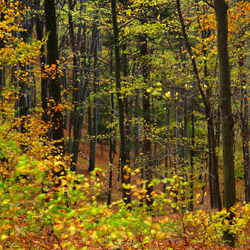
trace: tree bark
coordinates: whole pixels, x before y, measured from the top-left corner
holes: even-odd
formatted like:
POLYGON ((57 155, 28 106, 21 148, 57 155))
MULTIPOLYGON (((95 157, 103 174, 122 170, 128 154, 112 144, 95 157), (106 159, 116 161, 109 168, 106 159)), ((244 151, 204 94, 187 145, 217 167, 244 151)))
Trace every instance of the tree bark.
MULTIPOLYGON (((219 98, 221 107, 222 141, 223 150, 224 194, 224 205, 230 213, 229 219, 230 224, 235 214, 229 209, 234 206, 236 202, 235 183, 234 167, 233 140, 233 127, 234 123, 232 115, 231 100, 231 93, 230 70, 228 48, 228 24, 227 13, 228 7, 225 0, 215 0, 215 8, 217 23, 217 44, 219 63, 219 98)), ((235 242, 235 235, 229 232, 230 231, 225 231, 224 234, 223 239, 225 243, 234 246, 235 242)))
POLYGON ((95 43, 93 50, 94 64, 94 89, 93 94, 94 92, 93 122, 92 130, 90 136, 91 136, 90 141, 89 170, 89 171, 93 171, 95 168, 96 152, 97 148, 97 144, 98 126, 97 127, 98 121, 98 99, 97 95, 99 90, 99 74, 98 53, 98 48, 100 36, 99 35, 98 24, 94 22, 93 26, 93 30, 95 43))
MULTIPOLYGON (((116 0, 111 0, 112 15, 113 29, 114 38, 115 50, 115 67, 117 99, 118 105, 119 115, 119 119, 120 141, 120 157, 121 175, 121 179, 123 184, 129 184, 130 182, 130 178, 127 178, 127 174, 124 168, 127 164, 128 159, 128 155, 126 142, 125 125, 124 109, 121 91, 121 73, 120 66, 121 68, 120 57, 119 32, 118 24, 117 21, 116 0)), ((125 186, 123 185, 122 189, 124 202, 127 204, 131 203, 131 199, 130 190, 129 188, 125 188, 125 186)))
POLYGON ((143 84, 144 88, 143 89, 142 103, 143 109, 143 117, 144 135, 144 139, 142 147, 143 147, 143 153, 145 158, 144 162, 145 178, 147 182, 146 185, 147 194, 146 195, 146 203, 148 207, 149 211, 150 210, 152 209, 153 199, 152 195, 153 189, 152 181, 153 179, 153 173, 152 150, 152 145, 150 137, 151 135, 151 117, 150 110, 151 112, 150 98, 150 94, 147 90, 149 87, 149 59, 147 40, 146 34, 140 34, 141 52, 142 68, 143 84))
MULTIPOLYGON (((42 116, 42 120, 47 124, 49 121, 49 115, 47 114, 48 110, 48 83, 46 78, 45 77, 41 77, 41 104, 43 111, 42 116)), ((43 32, 44 24, 44 23, 39 15, 37 15, 36 18, 36 25, 37 39, 41 42, 44 36, 43 32)), ((44 71, 46 62, 45 51, 45 50, 43 43, 40 49, 41 54, 40 55, 40 62, 41 72, 43 73, 44 71)), ((40 11, 40 0, 36 0, 34 5, 36 10, 39 11, 40 11)))
MULTIPOLYGON (((64 134, 63 127, 62 110, 58 108, 58 105, 61 104, 61 91, 59 77, 58 72, 56 72, 55 77, 49 77, 49 96, 51 104, 51 115, 52 129, 51 133, 53 142, 54 140, 55 142, 54 144, 56 148, 55 154, 64 154, 64 134)), ((58 67, 59 54, 58 50, 57 29, 56 23, 55 6, 54 0, 45 0, 44 4, 45 8, 45 17, 46 31, 48 35, 47 46, 47 62, 49 66, 56 65, 56 71, 58 67)))

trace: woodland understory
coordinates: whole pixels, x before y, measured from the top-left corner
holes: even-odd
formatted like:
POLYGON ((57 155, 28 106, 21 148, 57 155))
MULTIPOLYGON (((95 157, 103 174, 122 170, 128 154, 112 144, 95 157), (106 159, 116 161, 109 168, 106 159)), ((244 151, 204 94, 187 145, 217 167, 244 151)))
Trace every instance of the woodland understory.
POLYGON ((89 0, 0 0, 0 242, 0 249, 100 249, 111 250, 150 249, 154 250, 195 249, 250 249, 250 202, 249 105, 248 83, 250 68, 249 50, 250 32, 250 1, 218 0, 89 0))

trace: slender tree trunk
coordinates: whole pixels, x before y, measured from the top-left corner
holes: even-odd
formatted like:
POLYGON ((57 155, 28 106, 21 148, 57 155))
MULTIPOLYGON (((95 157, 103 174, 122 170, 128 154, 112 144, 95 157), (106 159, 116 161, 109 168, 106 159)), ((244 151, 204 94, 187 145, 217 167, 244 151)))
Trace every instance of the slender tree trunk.
MULTIPOLYGON (((246 92, 243 96, 243 101, 242 99, 243 104, 243 108, 242 106, 243 111, 242 128, 242 147, 244 162, 244 171, 245 191, 245 199, 246 203, 249 203, 250 201, 250 160, 249 155, 250 157, 249 148, 249 127, 248 129, 249 117, 248 98, 246 92)), ((243 91, 247 91, 246 89, 243 91)))
MULTIPOLYGON (((115 149, 115 141, 114 137, 115 135, 112 127, 111 126, 109 133, 110 131, 110 141, 109 158, 109 162, 110 166, 109 173, 109 182, 108 199, 107 203, 108 207, 111 203, 112 189, 113 168, 113 161, 116 150, 115 149)), ((111 105, 110 118, 110 123, 113 124, 114 120, 114 107, 115 109, 114 100, 114 95, 111 91, 110 98, 111 105)), ((112 77, 113 73, 113 57, 112 48, 110 48, 110 74, 112 77)))
POLYGON ((244 168, 244 172, 245 192, 245 199, 246 203, 250 203, 250 170, 249 139, 249 130, 248 126, 249 122, 249 114, 248 99, 248 95, 246 83, 246 76, 243 71, 244 67, 244 61, 242 53, 239 57, 239 63, 238 61, 240 74, 241 88, 241 96, 242 94, 241 101, 241 110, 240 115, 241 119, 242 139, 242 148, 244 163, 243 162, 244 168))
MULTIPOLYGON (((41 77, 41 104, 43 112, 42 115, 42 119, 46 124, 49 122, 48 107, 48 82, 46 78, 45 77, 41 77)), ((37 15, 36 18, 36 25, 37 39, 41 42, 44 36, 43 27, 44 29, 44 23, 41 19, 39 15, 37 15)), ((44 67, 46 63, 45 50, 43 43, 39 51, 41 52, 40 57, 41 72, 44 73, 45 69, 45 67, 44 67)), ((40 11, 40 0, 36 0, 35 3, 35 9, 38 11, 40 11)))
POLYGON ((51 104, 51 116, 52 130, 51 135, 52 133, 52 139, 55 143, 54 144, 56 148, 56 154, 60 153, 64 154, 64 133, 63 129, 62 110, 59 109, 58 106, 61 102, 61 91, 59 77, 57 70, 59 57, 58 49, 57 34, 55 7, 54 0, 45 0, 44 4, 45 6, 45 15, 46 31, 48 35, 47 46, 47 61, 49 66, 55 65, 56 67, 55 77, 49 77, 49 96, 51 104))
MULTIPOLYGON (((94 53, 94 50, 96 42, 95 38, 95 34, 93 31, 94 25, 92 31, 92 35, 90 47, 90 50, 87 55, 86 26, 84 23, 83 32, 83 39, 81 46, 81 50, 80 52, 83 58, 81 58, 82 64, 82 72, 85 76, 85 80, 83 84, 83 77, 80 81, 76 81, 77 85, 76 91, 74 93, 75 97, 74 98, 74 109, 72 117, 73 131, 73 137, 72 154, 73 154, 71 170, 77 172, 76 163, 77 165, 78 157, 79 146, 82 136, 82 132, 83 124, 85 116, 85 104, 89 92, 89 88, 91 79, 91 75, 93 68, 92 58, 94 53)), ((80 66, 77 67, 80 69, 80 66)))
MULTIPOLYGON (((120 58, 119 33, 119 30, 117 21, 116 0, 111 0, 112 15, 113 27, 114 36, 115 50, 115 58, 116 84, 117 98, 119 114, 119 119, 120 141, 120 154, 121 176, 122 184, 129 184, 130 182, 130 178, 126 178, 127 174, 124 168, 127 164, 128 159, 128 155, 126 141, 125 127, 124 110, 121 91, 121 76, 120 65, 121 67, 120 58)), ((127 204, 131 203, 131 199, 130 190, 129 188, 125 188, 125 186, 123 185, 122 188, 124 202, 127 204)))
POLYGON ((73 128, 73 147, 72 145, 73 151, 72 149, 73 156, 72 161, 71 170, 76 172, 76 167, 78 158, 79 144, 79 143, 81 139, 81 132, 82 126, 80 122, 78 122, 82 120, 81 117, 80 101, 81 91, 81 87, 78 72, 77 47, 75 39, 74 28, 72 13, 74 9, 75 5, 72 1, 73 0, 69 0, 68 3, 69 12, 68 13, 69 26, 69 30, 71 49, 73 53, 73 74, 72 78, 73 94, 73 106, 74 108, 72 112, 71 111, 71 116, 73 128))
MULTIPOLYGON (((215 8, 217 23, 217 43, 219 63, 219 98, 221 107, 222 135, 224 176, 224 204, 226 208, 231 214, 228 218, 230 224, 235 214, 229 209, 234 206, 236 202, 235 181, 234 168, 233 139, 233 127, 234 123, 232 115, 231 100, 230 66, 229 64, 228 45, 227 43, 228 39, 228 24, 227 13, 228 7, 225 0, 215 0, 215 8)), ((227 245, 235 246, 235 235, 229 231, 225 231, 223 239, 227 245)))
MULTIPOLYGON (((107 205, 110 205, 111 203, 112 186, 113 170, 113 163, 114 157, 116 150, 116 145, 114 137, 114 130, 113 132, 111 127, 110 129, 110 142, 109 159, 110 168, 109 175, 109 185, 108 198, 107 205)), ((111 123, 113 123, 114 109, 114 97, 112 92, 111 94, 111 123)))
POLYGON ((146 195, 146 203, 150 211, 152 209, 153 199, 152 195, 153 189, 152 181, 153 179, 153 173, 152 150, 152 145, 150 137, 151 135, 151 113, 150 94, 147 90, 149 87, 149 58, 147 40, 146 34, 140 34, 141 51, 142 69, 142 73, 144 84, 142 100, 143 112, 144 137, 143 146, 142 144, 143 149, 143 153, 145 158, 144 162, 145 178, 147 182, 146 185, 147 194, 146 195))
MULTIPOLYGON (((24 134, 25 133, 27 132, 27 118, 29 109, 28 96, 28 76, 27 78, 26 74, 28 71, 28 65, 21 63, 20 62, 19 67, 20 75, 18 83, 19 93, 19 108, 18 106, 19 112, 19 116, 21 120, 20 127, 20 132, 24 134)), ((30 38, 32 33, 33 27, 33 20, 25 20, 24 24, 23 25, 26 30, 19 33, 24 42, 27 43, 29 38, 30 38)), ((23 151, 26 151, 28 145, 22 144, 21 147, 23 151)))
MULTIPOLYGON (((171 165, 170 148, 170 133, 169 129, 170 121, 170 114, 171 104, 167 104, 167 100, 166 103, 166 115, 165 113, 166 121, 166 143, 165 148, 166 146, 165 153, 165 166, 164 174, 165 178, 166 178, 170 177, 171 169, 171 165)), ((163 192, 167 192, 167 184, 166 182, 163 186, 163 192)))
POLYGON ((189 200, 190 198, 189 205, 189 211, 193 211, 193 207, 194 191, 194 169, 195 145, 195 132, 194 115, 194 111, 192 106, 191 123, 191 142, 190 159, 190 195, 189 200))
MULTIPOLYGON (((130 107, 129 102, 130 104, 130 99, 128 95, 124 96, 125 122, 125 129, 126 139, 127 153, 129 154, 131 151, 131 116, 130 107)), ((128 59, 126 49, 127 51, 126 38, 127 37, 123 37, 124 43, 122 47, 122 62, 123 76, 123 80, 125 83, 125 88, 127 84, 126 83, 128 75, 128 59)), ((127 160, 127 164, 130 168, 131 166, 131 160, 129 156, 127 160)))
POLYGON ((100 38, 97 23, 94 23, 93 31, 94 35, 95 42, 94 49, 94 98, 93 117, 93 124, 91 133, 90 148, 90 153, 89 160, 90 158, 89 165, 89 171, 93 171, 95 168, 96 153, 97 145, 98 125, 97 127, 98 119, 98 98, 97 96, 99 88, 99 65, 97 59, 98 61, 98 50, 99 40, 100 38))

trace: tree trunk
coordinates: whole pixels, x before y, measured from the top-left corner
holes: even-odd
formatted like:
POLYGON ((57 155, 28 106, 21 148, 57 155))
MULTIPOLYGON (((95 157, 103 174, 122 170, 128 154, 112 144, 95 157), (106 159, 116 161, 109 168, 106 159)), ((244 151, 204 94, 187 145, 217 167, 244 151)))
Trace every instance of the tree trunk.
MULTIPOLYGON (((42 115, 42 120, 47 124, 49 121, 49 115, 47 114, 48 110, 48 83, 46 78, 45 77, 41 77, 41 104, 43 112, 42 115)), ((44 36, 43 32, 44 24, 44 23, 39 15, 37 15, 36 18, 36 25, 37 39, 41 42, 44 36)), ((45 50, 43 43, 39 51, 41 52, 40 57, 41 73, 44 73, 45 67, 44 67, 46 63, 45 50)), ((35 3, 35 9, 38 11, 40 11, 40 0, 36 0, 35 3)))
MULTIPOLYGON (((245 191, 245 199, 246 203, 249 203, 250 201, 250 171, 249 144, 249 130, 248 126, 249 120, 248 115, 249 117, 248 98, 245 92, 243 99, 243 113, 244 113, 242 121, 242 147, 244 162, 244 171, 245 191)), ((247 89, 243 90, 246 91, 246 90, 247 89)))
MULTIPOLYGON (((242 148, 244 163, 243 161, 244 168, 244 172, 245 192, 245 199, 246 203, 250 203, 250 170, 249 139, 249 130, 248 126, 249 122, 249 118, 248 95, 246 83, 246 76, 243 71, 244 61, 243 56, 244 55, 240 54, 238 63, 239 67, 240 74, 241 88, 241 92, 240 94, 242 95, 241 100, 241 109, 240 116, 241 120, 242 140, 242 148)), ((241 44, 239 47, 240 48, 241 44)))
MULTIPOLYGON (((120 155, 121 175, 121 179, 123 184, 130 184, 130 178, 127 178, 127 174, 124 168, 126 166, 128 159, 128 155, 126 142, 125 125, 124 113, 124 109, 121 91, 121 76, 120 65, 121 67, 120 58, 119 33, 119 30, 117 21, 116 0, 111 0, 112 15, 113 27, 114 36, 115 50, 115 58, 116 84, 117 98, 119 114, 119 119, 120 141, 120 155)), ((128 188, 123 185, 122 188, 124 202, 129 205, 131 202, 130 188, 128 188)))
POLYGON ((51 130, 52 139, 55 143, 54 144, 56 148, 55 153, 58 154, 64 154, 64 133, 63 128, 62 111, 58 107, 59 104, 61 104, 61 91, 59 77, 57 70, 58 66, 59 55, 58 51, 57 34, 55 7, 54 0, 45 0, 44 4, 45 6, 45 17, 46 31, 48 35, 47 46, 47 62, 49 66, 55 65, 56 69, 55 76, 49 78, 49 96, 51 104, 51 114, 52 132, 51 130))
MULTIPOLYGON (((228 27, 227 12, 228 6, 224 0, 215 0, 215 8, 217 23, 217 44, 219 63, 219 98, 221 107, 222 139, 223 152, 224 188, 224 204, 228 211, 230 211, 230 215, 228 219, 230 223, 234 216, 234 213, 229 209, 236 204, 235 182, 234 167, 233 142, 233 125, 234 123, 232 115, 231 104, 231 91, 230 74, 230 70, 227 39, 228 39, 228 27)), ((225 231, 224 234, 223 239, 225 243, 234 246, 235 242, 235 235, 228 231, 225 231)))
POLYGON ((146 185, 147 194, 146 195, 146 203, 150 211, 152 209, 153 199, 152 195, 153 189, 152 181, 153 179, 153 173, 152 150, 152 145, 150 137, 151 135, 151 116, 150 112, 151 108, 150 101, 150 94, 147 90, 149 87, 149 58, 147 40, 146 34, 140 34, 141 52, 142 68, 143 84, 144 88, 143 89, 142 103, 143 109, 143 117, 144 135, 144 139, 142 147, 143 147, 144 160, 144 164, 145 178, 147 182, 146 185))
MULTIPOLYGON (((19 112, 19 118, 21 119, 20 126, 20 132, 22 133, 26 133, 27 131, 27 117, 29 109, 28 98, 28 80, 26 74, 28 71, 28 65, 21 63, 20 62, 19 66, 20 76, 18 81, 19 95, 19 108, 18 106, 19 112)), ((24 26, 23 28, 27 31, 23 31, 19 33, 24 42, 27 43, 29 38, 30 38, 32 33, 33 27, 33 20, 29 20, 25 19, 25 21, 23 25, 24 26)), ((26 145, 22 143, 21 146, 22 150, 25 151, 27 150, 27 145, 26 145)))
POLYGON ((190 159, 190 188, 189 205, 189 211, 193 211, 193 207, 194 191, 194 164, 195 158, 194 160, 195 154, 195 132, 194 115, 194 111, 192 106, 191 123, 191 142, 190 159))
POLYGON ((98 27, 97 23, 94 23, 93 28, 94 37, 95 43, 93 50, 94 50, 94 77, 94 95, 93 120, 93 124, 91 134, 90 144, 89 167, 89 171, 93 171, 95 168, 96 153, 97 145, 98 125, 97 127, 98 119, 98 99, 97 95, 99 90, 99 72, 98 55, 98 51, 99 39, 100 39, 98 27))

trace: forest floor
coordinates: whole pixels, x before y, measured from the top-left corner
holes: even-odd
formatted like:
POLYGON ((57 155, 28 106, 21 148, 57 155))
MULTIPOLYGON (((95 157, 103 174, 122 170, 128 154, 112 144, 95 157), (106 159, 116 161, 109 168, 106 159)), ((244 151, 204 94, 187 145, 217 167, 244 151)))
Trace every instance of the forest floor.
MULTIPOLYGON (((233 249, 229 246, 215 245, 208 247, 201 244, 185 241, 183 237, 175 237, 175 238, 164 240, 155 240, 155 241, 145 245, 144 248, 131 248, 131 245, 124 242, 121 249, 124 250, 138 249, 165 250, 177 250, 185 249, 189 250, 200 249, 233 249)), ((104 143, 100 144, 98 142, 97 146, 96 161, 96 168, 100 168, 102 173, 98 177, 103 186, 101 194, 98 197, 99 202, 107 202, 108 187, 109 181, 109 145, 104 143)), ((88 143, 81 143, 80 146, 79 161, 77 169, 78 169, 78 174, 83 174, 87 177, 90 177, 90 174, 88 170, 88 165, 89 147, 88 143)), ((114 159, 114 168, 112 182, 112 202, 122 199, 121 184, 118 178, 118 158, 119 156, 116 152, 114 159)), ((202 209, 205 210, 210 211, 210 199, 209 195, 205 195, 203 204, 195 203, 194 206, 194 210, 202 209)), ((238 190, 240 190, 238 193, 238 197, 243 197, 243 187, 242 182, 237 182, 238 190)), ((101 247, 96 247, 96 245, 90 245, 87 249, 105 249, 101 247)), ((236 249, 242 249, 246 250, 250 249, 250 246, 240 246, 236 249)), ((159 216, 155 216, 154 220, 159 220, 163 217, 159 216)), ((221 180, 220 184, 221 186, 221 190, 223 190, 223 184, 221 180)), ((205 192, 209 193, 207 183, 205 192)), ((250 221, 249 223, 247 231, 250 231, 250 221)), ((197 193, 202 193, 202 190, 197 190, 196 189, 197 193)), ((222 170, 220 174, 222 180, 223 172, 222 174, 222 170)), ((109 248, 112 249, 117 249, 115 248, 109 248)))
MULTIPOLYGON (((233 249, 231 247, 227 246, 213 244, 212 246, 209 246, 198 243, 180 233, 179 236, 172 237, 156 240, 152 240, 148 243, 143 245, 143 247, 139 246, 139 244, 132 244, 131 240, 123 242, 119 248, 113 247, 108 248, 104 245, 98 245, 94 242, 89 241, 87 247, 90 250, 130 250, 134 249, 139 250, 184 250, 182 249, 190 250, 201 249, 214 250, 218 249, 223 250, 233 249)), ((0 250, 5 249, 17 249, 7 247, 13 242, 18 242, 22 245, 28 247, 18 248, 19 249, 68 249, 70 248, 63 248, 58 245, 59 240, 62 244, 66 243, 68 239, 60 238, 61 239, 56 238, 49 228, 43 228, 43 230, 36 233, 24 234, 22 233, 21 229, 25 227, 25 214, 22 220, 22 216, 15 224, 15 228, 19 232, 17 235, 9 236, 1 246, 1 239, 0 242, 0 250)), ((107 199, 109 179, 109 146, 103 142, 101 146, 100 142, 97 144, 96 167, 102 170, 98 174, 99 181, 102 185, 100 194, 96 198, 99 203, 106 203, 107 199)), ((78 174, 82 174, 90 180, 91 173, 88 171, 89 143, 81 142, 80 147, 77 171, 78 174)), ((118 178, 118 159, 119 155, 115 153, 114 162, 112 192, 112 202, 114 202, 122 199, 121 184, 118 178)), ((70 241, 76 247, 71 249, 82 249, 87 246, 83 241, 83 236, 80 234, 69 235, 70 241)), ((202 210, 211 212, 209 204, 209 195, 204 197, 204 204, 194 203, 194 210, 202 209, 202 210)), ((181 213, 177 214, 170 212, 166 215, 173 221, 181 220, 181 213)), ((242 183, 237 182, 238 192, 237 196, 239 200, 243 196, 242 192, 243 188, 242 183)), ((160 224, 165 215, 157 214, 159 215, 153 217, 153 222, 160 224)), ((244 246, 239 246, 235 249, 244 250, 250 250, 250 244, 248 245, 244 244, 244 246)), ((246 228, 247 233, 246 234, 250 236, 250 221, 246 228)), ((143 241, 143 239, 136 235, 136 242, 139 243, 143 241)), ((201 193, 201 188, 196 190, 196 194, 201 193)), ((206 192, 208 193, 208 185, 206 185, 206 192)), ((111 207, 113 208, 115 213, 116 206, 111 207)), ((135 177, 133 177, 132 182, 135 182, 135 177)), ((162 185, 157 188, 162 190, 162 185)), ((68 230, 64 233, 68 236, 68 230)), ((221 180, 222 178, 222 172, 220 172, 221 180)), ((222 181, 220 184, 222 189, 222 181)), ((197 229, 194 229, 198 234, 197 229)), ((117 153, 119 150, 117 146, 117 153)))

